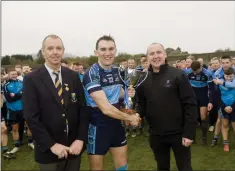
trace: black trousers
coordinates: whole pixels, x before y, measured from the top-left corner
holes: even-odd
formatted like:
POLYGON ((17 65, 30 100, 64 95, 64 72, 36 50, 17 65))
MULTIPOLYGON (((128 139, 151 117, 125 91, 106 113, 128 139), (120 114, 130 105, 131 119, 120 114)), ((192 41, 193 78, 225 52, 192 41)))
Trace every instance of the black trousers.
POLYGON ((160 171, 170 171, 170 151, 172 147, 172 151, 173 150, 178 170, 181 171, 192 171, 191 162, 191 154, 190 147, 186 147, 182 145, 182 136, 180 135, 172 135, 160 136, 150 135, 149 139, 150 145, 155 157, 155 159, 157 162, 157 170, 160 171))
POLYGON ((18 130, 19 134, 19 140, 22 144, 23 141, 24 133, 24 126, 25 120, 23 117, 19 122, 19 126, 18 130))
POLYGON ((217 120, 218 114, 218 107, 216 106, 214 106, 210 112, 209 115, 209 124, 210 126, 214 126, 217 120))
POLYGON ((61 162, 49 164, 39 164, 40 170, 43 171, 78 171, 80 170, 81 156, 77 156, 77 157, 70 159, 66 160, 62 160, 61 162))

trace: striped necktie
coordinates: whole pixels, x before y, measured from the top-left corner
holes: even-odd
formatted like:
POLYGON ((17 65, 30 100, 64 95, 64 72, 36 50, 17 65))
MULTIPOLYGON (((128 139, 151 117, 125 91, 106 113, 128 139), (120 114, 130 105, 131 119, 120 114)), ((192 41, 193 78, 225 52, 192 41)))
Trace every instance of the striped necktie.
POLYGON ((58 95, 62 104, 63 106, 64 104, 63 94, 62 85, 59 78, 59 73, 55 72, 52 73, 56 76, 55 81, 55 88, 57 89, 58 95))
MULTIPOLYGON (((63 106, 64 104, 63 94, 62 85, 59 78, 59 72, 53 72, 53 73, 56 77, 55 82, 55 86, 57 90, 58 94, 59 97, 62 104, 63 106)), ((69 131, 68 126, 68 121, 66 117, 66 123, 67 137, 68 135, 68 129, 69 131)))

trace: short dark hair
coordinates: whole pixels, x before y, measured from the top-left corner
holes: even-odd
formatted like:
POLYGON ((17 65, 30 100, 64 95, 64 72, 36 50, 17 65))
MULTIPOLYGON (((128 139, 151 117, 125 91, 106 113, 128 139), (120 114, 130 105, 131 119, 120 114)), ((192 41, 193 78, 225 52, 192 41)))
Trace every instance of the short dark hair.
POLYGON ((223 59, 229 59, 231 62, 231 56, 227 55, 225 55, 221 57, 221 61, 223 59))
POLYGON ((194 71, 196 71, 201 68, 201 66, 200 62, 196 61, 193 61, 191 65, 191 69, 194 71))
POLYGON ((106 41, 110 41, 114 42, 115 48, 116 46, 116 44, 114 38, 109 35, 105 35, 101 37, 97 40, 96 45, 96 50, 98 50, 98 46, 100 41, 105 40, 106 41))
POLYGON ((16 71, 15 68, 11 68, 13 67, 7 69, 7 73, 9 73, 13 71, 17 72, 16 71))
POLYGON ((224 71, 225 76, 226 75, 230 75, 234 74, 234 71, 232 67, 229 67, 228 69, 224 71))
POLYGON ((72 64, 78 66, 81 64, 77 62, 76 62, 72 64))

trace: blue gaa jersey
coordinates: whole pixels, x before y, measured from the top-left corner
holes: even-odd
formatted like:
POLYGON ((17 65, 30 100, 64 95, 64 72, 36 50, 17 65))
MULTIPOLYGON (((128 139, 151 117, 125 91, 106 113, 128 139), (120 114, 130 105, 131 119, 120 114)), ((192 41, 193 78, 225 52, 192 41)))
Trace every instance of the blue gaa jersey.
POLYGON ((212 78, 212 73, 208 70, 204 68, 201 69, 203 70, 199 73, 195 74, 191 68, 190 69, 184 70, 184 71, 188 77, 189 80, 192 87, 197 88, 199 88, 208 87, 208 83, 212 81, 213 77, 212 78))
MULTIPOLYGON (((218 79, 224 78, 224 71, 222 67, 221 67, 215 72, 214 77, 215 78, 220 78, 218 79)), ((234 71, 235 73, 235 67, 232 67, 234 71)))
MULTIPOLYGON (((221 92, 221 98, 222 102, 226 105, 224 106, 232 106, 235 102, 235 88, 228 88, 221 85, 219 85, 219 88, 221 92)), ((232 80, 235 81, 235 78, 232 80)), ((223 81, 225 80, 223 79, 222 79, 223 81)), ((225 82, 228 83, 230 82, 225 82)))
POLYGON ((85 90, 85 96, 87 104, 90 108, 91 112, 91 121, 90 119, 91 124, 92 124, 96 126, 105 126, 116 123, 120 124, 122 122, 119 120, 117 120, 103 114, 102 112, 97 106, 95 102, 91 97, 90 94, 96 91, 98 91, 103 90, 109 102, 109 103, 118 108, 120 108, 119 97, 120 99, 120 93, 123 86, 123 84, 119 76, 118 69, 118 67, 112 66, 112 68, 108 70, 103 69, 99 64, 93 64, 89 70, 84 74, 83 83, 85 90))
POLYGON ((4 89, 4 94, 6 98, 6 104, 7 108, 13 111, 18 111, 23 110, 23 106, 22 97, 21 97, 23 89, 23 85, 22 81, 18 80, 11 80, 5 84, 4 89), (14 93, 15 95, 15 97, 10 97, 10 93, 14 93))

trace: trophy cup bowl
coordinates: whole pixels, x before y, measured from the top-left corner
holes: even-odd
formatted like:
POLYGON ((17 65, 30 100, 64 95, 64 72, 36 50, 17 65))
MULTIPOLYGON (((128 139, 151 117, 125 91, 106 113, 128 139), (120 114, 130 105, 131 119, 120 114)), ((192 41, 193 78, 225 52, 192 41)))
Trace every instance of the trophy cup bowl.
MULTIPOLYGON (((139 70, 134 69, 131 73, 126 73, 121 75, 124 77, 123 80, 127 87, 129 86, 130 87, 135 89, 147 78, 148 72, 144 72, 139 70)), ((132 97, 128 97, 128 104, 130 105, 126 105, 124 109, 123 107, 121 110, 123 112, 131 115, 136 114, 136 110, 134 110, 134 107, 133 102, 131 98, 132 97)))

